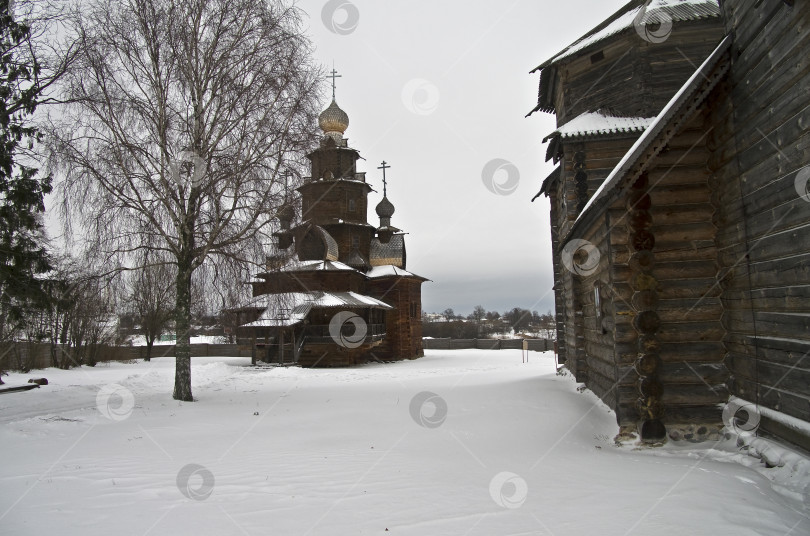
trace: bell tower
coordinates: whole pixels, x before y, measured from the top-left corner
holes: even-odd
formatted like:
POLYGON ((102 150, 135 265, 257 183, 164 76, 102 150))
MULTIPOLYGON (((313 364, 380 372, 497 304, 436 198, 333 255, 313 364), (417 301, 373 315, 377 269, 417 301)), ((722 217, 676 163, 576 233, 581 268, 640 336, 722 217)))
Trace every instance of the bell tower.
MULTIPOLYGON (((317 232, 316 228, 321 228, 331 236, 336 243, 339 261, 364 272, 370 268, 370 244, 377 230, 367 220, 368 194, 373 189, 366 182, 365 173, 358 173, 355 167, 360 153, 349 146, 344 134, 349 125, 349 116, 337 104, 335 98, 335 79, 340 76, 333 68, 331 75, 333 82, 333 98, 331 104, 319 115, 319 126, 323 132, 320 146, 308 155, 311 165, 311 174, 298 189, 302 202, 302 223, 295 231, 296 243, 300 245, 307 242, 307 236, 317 232)), ((298 247, 298 255, 300 260, 320 260, 310 259, 312 248, 298 247)))

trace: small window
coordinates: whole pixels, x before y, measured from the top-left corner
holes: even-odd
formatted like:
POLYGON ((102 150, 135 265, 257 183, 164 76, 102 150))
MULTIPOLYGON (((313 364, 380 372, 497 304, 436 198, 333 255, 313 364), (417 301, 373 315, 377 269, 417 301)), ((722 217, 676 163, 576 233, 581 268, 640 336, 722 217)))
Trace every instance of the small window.
POLYGON ((594 64, 604 59, 604 51, 600 51, 591 55, 590 58, 591 64, 594 64))
POLYGON ((352 239, 352 246, 355 248, 359 248, 360 244, 360 241, 358 236, 353 236, 352 239))
POLYGON ((602 317, 603 313, 602 314, 601 292, 601 288, 599 284, 594 284, 594 302, 595 314, 597 319, 602 317))
POLYGON ((348 211, 351 212, 355 212, 356 208, 356 204, 354 199, 349 199, 348 202, 348 211))

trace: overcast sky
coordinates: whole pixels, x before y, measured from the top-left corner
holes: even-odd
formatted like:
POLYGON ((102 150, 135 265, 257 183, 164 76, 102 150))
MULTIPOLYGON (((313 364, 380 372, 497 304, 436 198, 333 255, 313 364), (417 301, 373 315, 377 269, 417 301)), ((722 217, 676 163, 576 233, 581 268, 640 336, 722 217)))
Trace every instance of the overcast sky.
POLYGON ((407 232, 408 269, 432 280, 423 287, 423 309, 429 312, 452 308, 458 313, 469 313, 476 304, 498 311, 517 306, 545 312, 553 308, 551 256, 547 198, 529 202, 553 167, 544 161, 545 147, 540 140, 555 128, 554 116, 542 112, 523 118, 536 103, 538 76, 528 72, 622 7, 625 1, 568 0, 564 3, 548 0, 519 0, 511 2, 446 0, 300 0, 298 5, 308 14, 307 29, 316 47, 316 58, 331 69, 332 61, 342 77, 337 80, 337 103, 349 114, 348 143, 366 159, 358 165, 377 192, 370 195, 369 223, 378 224, 373 208, 382 196, 380 161, 390 163, 388 195, 397 209, 391 223, 407 232), (482 174, 499 167, 492 190, 485 185, 482 174))

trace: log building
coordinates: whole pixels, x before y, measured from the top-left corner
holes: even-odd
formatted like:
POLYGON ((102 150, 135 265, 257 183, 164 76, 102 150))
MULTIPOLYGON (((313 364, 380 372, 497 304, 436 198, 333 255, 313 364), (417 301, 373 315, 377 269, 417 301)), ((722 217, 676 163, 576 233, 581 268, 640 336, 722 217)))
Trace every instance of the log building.
MULTIPOLYGON (((333 99, 331 105, 320 114, 319 123, 323 136, 319 147, 309 154, 311 174, 297 190, 300 195, 300 218, 294 202, 286 203, 279 212, 280 229, 276 234, 275 252, 267 258, 267 269, 251 281, 253 298, 238 309, 240 342, 252 346, 254 361, 297 363, 305 367, 325 367, 346 366, 375 361, 414 359, 424 355, 422 343, 421 285, 427 279, 406 271, 405 233, 390 224, 395 208, 387 196, 387 188, 376 210, 381 223, 377 228, 367 222, 368 194, 373 190, 366 180, 365 173, 357 171, 358 151, 350 147, 343 135, 349 124, 349 117, 333 99)), ((382 163, 384 187, 386 165, 382 163)))
POLYGON ((716 439, 721 428, 746 420, 757 431, 810 449, 810 193, 810 96, 810 12, 805 3, 780 0, 638 0, 629 2, 606 21, 540 66, 540 89, 536 111, 556 113, 558 129, 549 135, 546 158, 560 164, 543 183, 540 194, 550 197, 556 308, 560 354, 570 371, 614 410, 623 432, 637 431, 644 441, 716 439))

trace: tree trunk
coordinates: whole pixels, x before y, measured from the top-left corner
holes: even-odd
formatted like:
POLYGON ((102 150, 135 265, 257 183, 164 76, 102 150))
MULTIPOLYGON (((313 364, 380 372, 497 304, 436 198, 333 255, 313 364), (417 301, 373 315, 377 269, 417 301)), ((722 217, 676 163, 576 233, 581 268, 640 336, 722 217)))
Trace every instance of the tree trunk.
POLYGON ((176 335, 176 364, 175 383, 173 399, 183 401, 193 402, 191 384, 190 351, 191 303, 191 280, 192 272, 191 261, 187 259, 178 262, 178 271, 176 281, 176 309, 175 313, 176 335))
POLYGON ((146 350, 146 354, 144 360, 144 361, 149 362, 151 361, 152 348, 154 343, 154 339, 151 339, 151 340, 147 338, 146 350))

